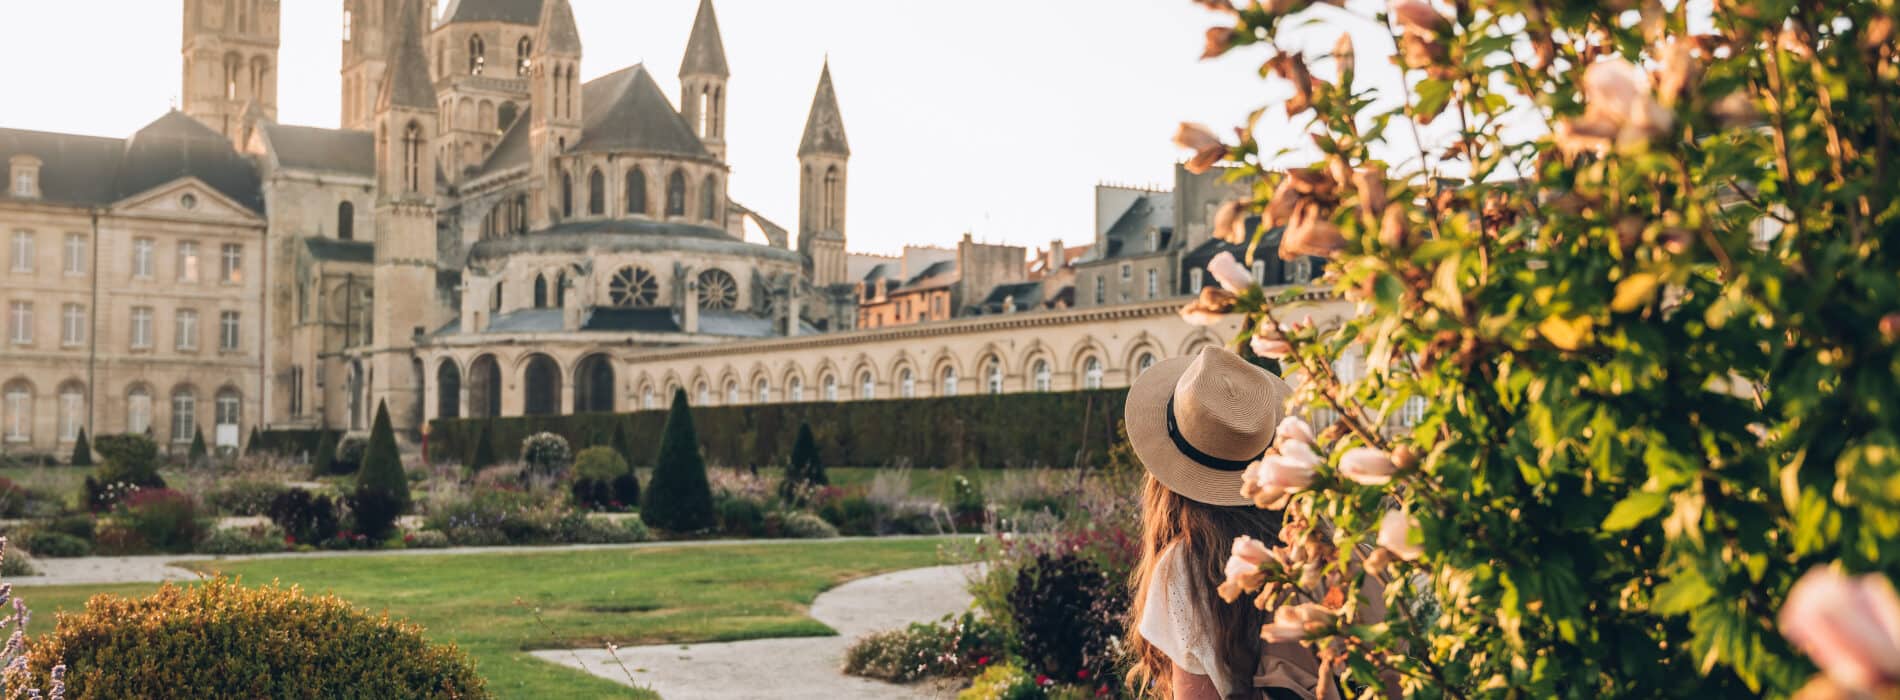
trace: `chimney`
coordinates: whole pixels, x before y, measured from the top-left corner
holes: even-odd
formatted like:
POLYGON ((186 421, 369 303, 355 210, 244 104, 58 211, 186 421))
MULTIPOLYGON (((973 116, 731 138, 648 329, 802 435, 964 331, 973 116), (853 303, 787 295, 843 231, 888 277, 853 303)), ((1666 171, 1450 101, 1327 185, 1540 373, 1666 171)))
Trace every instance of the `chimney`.
POLYGON ((695 334, 699 332, 698 283, 696 279, 688 279, 683 286, 685 291, 684 297, 681 301, 681 323, 682 331, 689 334, 695 334))
POLYGON ((1066 251, 1063 241, 1057 239, 1050 241, 1048 252, 1049 259, 1045 265, 1045 275, 1052 275, 1064 268, 1066 263, 1066 251))

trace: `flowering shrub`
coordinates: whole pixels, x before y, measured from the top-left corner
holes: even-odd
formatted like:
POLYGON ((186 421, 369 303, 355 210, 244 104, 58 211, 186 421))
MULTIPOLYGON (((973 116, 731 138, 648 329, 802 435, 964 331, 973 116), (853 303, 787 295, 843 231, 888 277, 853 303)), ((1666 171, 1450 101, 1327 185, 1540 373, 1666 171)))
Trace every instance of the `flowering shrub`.
POLYGON ((57 531, 35 529, 27 532, 21 537, 21 546, 27 551, 41 557, 54 558, 85 557, 92 553, 92 541, 57 531))
POLYGON ((148 545, 163 552, 189 552, 206 531, 209 524, 208 519, 201 519, 196 502, 189 496, 166 488, 140 489, 123 501, 115 510, 114 518, 136 533, 148 545))
POLYGON ((845 652, 844 673, 898 683, 907 683, 926 678, 967 676, 979 672, 991 661, 1002 657, 1007 640, 1002 632, 982 618, 970 613, 959 616, 947 616, 933 623, 914 623, 905 628, 872 634, 855 641, 845 652))
POLYGON ((1047 696, 1037 678, 1015 663, 996 663, 985 668, 969 687, 958 693, 958 700, 1041 700, 1047 696))
POLYGON ((813 513, 801 511, 782 511, 773 515, 778 520, 776 528, 778 534, 783 537, 801 539, 819 539, 837 537, 840 531, 821 517, 813 513))
POLYGON ((1251 193, 1220 208, 1214 234, 1246 249, 1209 264, 1216 282, 1182 312, 1193 323, 1240 317, 1236 343, 1301 377, 1297 409, 1323 409, 1335 424, 1285 426, 1279 448, 1248 471, 1248 494, 1289 518, 1276 542, 1237 541, 1224 594, 1276 610, 1267 638, 1307 641, 1329 671, 1375 687, 1383 674, 1416 696, 1647 697, 1789 696, 1821 668, 1815 695, 1900 690, 1900 649, 1889 643, 1900 611, 1884 583, 1843 584, 1843 572, 1900 573, 1900 491, 1894 489, 1900 330, 1893 105, 1900 69, 1893 10, 1886 2, 1760 3, 1719 0, 1702 16, 1692 3, 1455 3, 1452 12, 1423 0, 1397 0, 1382 12, 1325 3, 1197 1, 1221 14, 1207 38, 1207 57, 1266 49, 1262 74, 1290 91, 1283 111, 1308 138, 1279 145, 1255 140, 1274 104, 1253 113, 1231 143, 1190 124, 1179 133, 1197 172, 1223 161, 1251 193), (1298 291, 1270 297, 1242 271, 1277 248, 1280 258, 1324 257, 1323 289, 1358 304, 1358 313, 1336 325, 1303 323, 1298 291), (1361 61, 1351 35, 1312 43, 1320 16, 1361 36, 1390 37, 1400 74, 1380 87, 1354 78, 1361 61), (1353 604, 1368 572, 1389 580, 1386 623, 1367 626, 1353 604), (1884 612, 1887 641, 1830 622, 1884 612), (1391 419, 1410 400, 1424 401, 1422 419, 1399 427, 1391 419), (1344 551, 1376 545, 1358 568, 1344 551))
POLYGON ((205 505, 214 512, 231 516, 254 516, 267 515, 272 503, 288 489, 282 482, 274 480, 236 479, 221 482, 205 495, 205 505))
POLYGON ((422 549, 433 549, 449 547, 450 541, 446 534, 439 531, 428 530, 404 534, 403 540, 405 548, 422 549))
POLYGON ((274 523, 265 523, 246 527, 225 527, 212 530, 199 545, 198 550, 206 554, 225 555, 253 554, 284 551, 287 545, 284 531, 274 523))
POLYGON ((467 655, 452 645, 430 645, 417 627, 364 612, 333 596, 311 597, 294 587, 244 587, 221 577, 188 588, 168 583, 148 598, 130 599, 102 593, 88 601, 84 612, 62 615, 55 630, 34 638, 26 647, 23 670, 7 676, 8 697, 23 697, 26 685, 45 686, 61 675, 72 696, 107 698, 176 697, 380 697, 476 699, 490 697, 467 655))
POLYGON ((542 432, 531 435, 523 440, 521 448, 521 460, 531 473, 542 476, 559 478, 563 476, 574 462, 574 457, 565 438, 550 432, 542 432))
POLYGON ((1090 561, 1075 554, 1043 555, 1017 572, 1017 579, 1008 596, 1015 648, 1027 662, 1026 666, 1058 679, 1115 678, 1121 666, 1120 639, 1129 605, 1129 594, 1124 579, 1115 578, 1090 561))
POLYGON ((315 545, 334 538, 339 528, 339 519, 335 502, 328 495, 317 495, 302 489, 293 488, 276 497, 266 512, 271 521, 285 532, 287 545, 315 545))

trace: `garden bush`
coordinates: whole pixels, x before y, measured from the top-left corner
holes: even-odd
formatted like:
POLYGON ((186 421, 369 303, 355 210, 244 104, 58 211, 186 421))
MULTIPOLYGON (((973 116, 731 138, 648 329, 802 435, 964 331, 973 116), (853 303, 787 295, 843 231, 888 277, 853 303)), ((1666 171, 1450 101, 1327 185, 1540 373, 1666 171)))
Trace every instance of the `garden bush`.
POLYGON ((198 551, 208 554, 221 555, 235 555, 280 552, 287 548, 285 531, 272 522, 242 527, 223 527, 212 530, 198 546, 198 551))
POLYGON ((447 535, 439 531, 433 530, 424 530, 406 534, 403 539, 405 547, 416 549, 436 549, 450 546, 450 541, 447 535))
POLYGON ((321 477, 335 473, 339 436, 333 431, 320 431, 317 445, 311 464, 313 476, 321 477))
POLYGON ((163 487, 164 483, 158 474, 158 445, 145 435, 131 434, 98 436, 93 450, 101 457, 101 464, 94 470, 97 481, 102 484, 121 482, 144 487, 163 487))
POLYGON ((488 546, 514 544, 546 544, 569 542, 586 516, 566 507, 561 498, 521 491, 480 490, 466 500, 448 504, 429 514, 426 520, 426 529, 443 532, 456 546, 488 546))
POLYGON ((996 663, 987 667, 979 674, 970 687, 959 692, 957 700, 1045 700, 1046 695, 1041 684, 1020 666, 1013 663, 996 663))
POLYGON ((742 537, 759 537, 766 536, 766 520, 767 512, 765 504, 743 497, 729 496, 718 499, 715 506, 719 531, 728 535, 742 537))
POLYGON ((209 527, 209 520, 201 517, 197 504, 190 496, 173 490, 161 489, 142 489, 123 501, 115 511, 113 518, 136 532, 145 543, 159 551, 173 553, 190 552, 209 527))
POLYGON ((717 526, 705 464, 685 392, 676 390, 661 441, 657 466, 644 495, 641 517, 652 527, 665 531, 683 533, 704 531, 717 526))
POLYGON ((629 473, 630 469, 626 462, 614 448, 603 446, 596 446, 582 450, 574 459, 574 472, 579 476, 607 482, 620 475, 629 473))
POLYGON ((201 468, 208 467, 210 463, 210 454, 201 428, 196 428, 187 455, 187 466, 193 468, 201 468))
POLYGON ((556 434, 548 432, 532 434, 521 442, 521 460, 531 473, 538 476, 556 480, 564 478, 573 461, 573 454, 566 439, 556 434))
POLYGON ((610 486, 614 501, 622 505, 624 509, 636 508, 641 501, 641 489, 637 475, 630 471, 614 477, 610 483, 610 486))
POLYGON ((795 511, 774 514, 778 517, 777 534, 784 537, 798 539, 819 539, 837 537, 840 531, 820 516, 809 512, 795 511))
POLYGON ((154 550, 142 534, 127 524, 114 519, 108 519, 101 522, 96 531, 94 541, 94 554, 105 556, 124 556, 150 554, 154 550))
POLYGON ((612 544, 641 542, 651 539, 651 533, 644 523, 637 518, 631 517, 613 519, 601 517, 583 517, 577 521, 571 532, 567 533, 566 540, 574 543, 597 544, 612 544))
POLYGON ((840 532, 849 535, 876 535, 877 521, 877 509, 866 496, 833 487, 819 491, 813 499, 813 506, 819 516, 836 527, 840 532))
POLYGON ((346 435, 338 441, 335 454, 331 462, 328 473, 334 475, 349 475, 356 474, 362 466, 369 448, 369 440, 365 435, 346 435))
POLYGON ((381 540, 391 532, 397 518, 409 509, 411 502, 408 480, 404 471, 385 404, 379 404, 369 442, 368 451, 358 472, 356 487, 349 501, 353 508, 354 530, 374 540, 381 540))
POLYGON ((1121 660, 1117 654, 1128 608, 1128 594, 1124 582, 1107 575, 1099 566, 1076 554, 1043 554, 1033 564, 1020 570, 1008 600, 1015 646, 1029 667, 1058 679, 1117 677, 1121 660))
POLYGON ((830 484, 809 424, 801 422, 780 489, 781 497, 788 502, 796 502, 812 489, 830 484))
POLYGON ((77 513, 54 517, 43 521, 39 525, 37 529, 65 534, 89 542, 93 542, 97 521, 94 515, 84 513, 77 513))
POLYGON ((50 530, 33 529, 28 531, 20 538, 18 545, 34 555, 43 558, 69 558, 90 556, 92 552, 92 541, 69 534, 50 530))
POLYGON ((273 500, 266 514, 271 521, 286 533, 293 545, 304 544, 315 545, 335 537, 339 529, 339 519, 335 502, 328 495, 318 495, 299 488, 292 488, 273 500))
POLYGON ((417 627, 365 612, 334 596, 308 596, 295 587, 245 587, 222 577, 195 586, 164 585, 150 597, 132 599, 106 594, 89 599, 83 612, 62 615, 54 631, 33 638, 27 649, 25 670, 8 680, 9 696, 25 684, 48 687, 53 666, 64 664, 67 698, 431 698, 477 700, 490 696, 470 659, 453 645, 431 645, 417 627))
POLYGON ((898 683, 907 683, 931 677, 962 677, 975 674, 989 662, 1001 658, 1006 650, 1006 639, 1000 630, 973 614, 965 613, 959 616, 947 616, 933 623, 913 623, 905 628, 872 634, 855 641, 845 652, 844 670, 847 674, 898 683))
POLYGON ((0 576, 9 577, 33 576, 39 574, 39 570, 32 557, 26 552, 18 548, 6 548, 3 554, 0 554, 0 576))
POLYGON ((569 489, 571 500, 576 506, 593 511, 618 511, 620 504, 615 501, 611 482, 588 477, 579 477, 571 483, 569 489))
POLYGON ((220 483, 205 496, 205 506, 216 514, 242 517, 267 515, 271 504, 290 488, 281 482, 255 479, 238 479, 220 483))
POLYGON ((93 454, 90 446, 90 442, 86 429, 81 426, 74 442, 72 454, 69 462, 71 466, 80 467, 89 467, 94 466, 93 454))

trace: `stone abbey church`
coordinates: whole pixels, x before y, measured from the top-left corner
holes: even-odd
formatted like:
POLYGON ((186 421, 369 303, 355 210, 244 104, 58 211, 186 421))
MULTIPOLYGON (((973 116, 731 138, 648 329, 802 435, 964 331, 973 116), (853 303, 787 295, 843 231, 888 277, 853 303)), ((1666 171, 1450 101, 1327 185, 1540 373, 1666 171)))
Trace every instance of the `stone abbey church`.
MULTIPOLYGON (((411 440, 434 418, 657 409, 678 389, 697 405, 883 399, 1124 386, 1155 361, 1226 340, 1234 329, 1189 327, 1173 312, 1205 283, 1204 264, 1227 245, 1210 237, 1212 212, 1237 186, 1177 169, 1172 189, 1099 186, 1091 242, 1036 250, 964 240, 953 248, 913 246, 892 257, 846 253, 848 141, 829 66, 820 67, 801 142, 786 145, 785 185, 799 188, 797 220, 784 227, 730 198, 725 132, 731 73, 711 0, 701 0, 680 65, 677 101, 638 63, 584 81, 577 18, 563 0, 343 0, 341 129, 277 123, 279 0, 183 0, 183 105, 123 139, 0 128, 0 155, 9 175, 0 199, 0 291, 6 335, 0 342, 0 451, 63 454, 78 433, 148 432, 176 446, 200 431, 218 446, 236 446, 250 428, 365 430, 379 402, 411 440)), ((1269 261, 1254 270, 1267 283, 1305 281, 1314 265, 1269 261)))

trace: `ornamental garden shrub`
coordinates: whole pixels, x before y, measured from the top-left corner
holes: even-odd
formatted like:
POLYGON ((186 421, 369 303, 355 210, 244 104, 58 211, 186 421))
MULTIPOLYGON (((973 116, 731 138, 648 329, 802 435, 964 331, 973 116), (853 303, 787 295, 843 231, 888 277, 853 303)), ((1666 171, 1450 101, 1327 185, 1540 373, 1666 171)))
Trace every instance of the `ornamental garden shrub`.
POLYGON ((1000 630, 975 614, 965 613, 959 616, 947 616, 935 622, 911 624, 901 629, 871 634, 857 640, 846 650, 843 670, 847 674, 898 683, 908 683, 932 677, 966 677, 978 673, 988 664, 1003 657, 1007 640, 1000 630))
POLYGON ((582 450, 575 460, 575 470, 577 477, 569 487, 575 504, 596 511, 620 511, 636 506, 638 502, 638 489, 637 480, 624 460, 616 450, 608 446, 597 446, 582 450), (622 496, 632 496, 626 500, 622 496))
POLYGON ((1351 647, 1348 685, 1378 686, 1380 673, 1404 676, 1413 695, 1568 697, 1787 697, 1892 693, 1900 656, 1891 639, 1835 623, 1900 607, 1889 582, 1900 569, 1900 489, 1894 488, 1900 388, 1900 218, 1892 100, 1900 75, 1893 9, 1887 2, 1659 4, 1452 3, 1404 0, 1385 7, 1215 3, 1205 55, 1235 54, 1280 96, 1297 131, 1182 127, 1194 172, 1217 165, 1245 194, 1224 206, 1215 235, 1250 253, 1209 263, 1216 282, 1182 316, 1238 330, 1231 339, 1305 377, 1292 409, 1337 417, 1299 432, 1313 449, 1262 464, 1247 482, 1257 505, 1285 514, 1282 529, 1242 543, 1224 589, 1237 605, 1289 606, 1288 620, 1345 614, 1340 624, 1272 624, 1267 632, 1322 652, 1351 647), (1389 581, 1385 625, 1361 625, 1353 608, 1295 601, 1302 577, 1355 602, 1365 578, 1334 543, 1376 546, 1365 561, 1389 581), (1317 17, 1373 30, 1399 47, 1399 75, 1382 83, 1355 73, 1351 36, 1322 52, 1317 17), (1242 272, 1276 252, 1281 259, 1319 258, 1322 275, 1308 287, 1269 295, 1242 272), (1355 306, 1349 318, 1307 325, 1305 299, 1338 295, 1355 306), (1282 547, 1312 552, 1295 567, 1263 566, 1282 547), (1410 404, 1417 420, 1387 424, 1410 404))
POLYGON ((93 448, 103 460, 94 472, 100 484, 123 483, 144 487, 161 487, 165 484, 158 474, 159 457, 157 444, 147 436, 135 434, 99 436, 93 448))
POLYGON ((573 454, 566 439, 556 434, 548 432, 532 434, 521 442, 521 460, 531 474, 539 477, 557 480, 564 478, 573 461, 573 454))
POLYGON ((194 468, 204 468, 209 466, 210 462, 209 458, 210 454, 201 428, 196 428, 187 453, 187 466, 194 468))
POLYGON ((272 523, 284 531, 287 537, 286 543, 292 545, 315 545, 335 538, 339 530, 339 519, 335 502, 327 495, 314 494, 301 488, 292 488, 277 496, 268 508, 266 514, 272 523))
POLYGON ((491 421, 483 421, 479 427, 479 435, 475 441, 471 455, 468 461, 469 469, 475 472, 479 472, 497 464, 497 459, 492 436, 491 421))
POLYGON ((330 464, 329 475, 351 475, 357 473, 362 465, 369 447, 369 440, 365 435, 345 435, 339 439, 334 457, 330 464))
POLYGON ((166 488, 140 489, 121 502, 114 512, 113 520, 135 533, 142 542, 159 551, 173 553, 189 552, 209 529, 210 520, 201 516, 195 500, 188 495, 166 488))
POLYGON ((408 480, 403 468, 385 404, 379 404, 369 441, 366 455, 358 472, 356 486, 350 497, 355 531, 374 541, 379 541, 390 534, 397 518, 409 509, 411 502, 408 480))
POLYGON ((222 515, 243 517, 266 515, 272 503, 290 488, 279 481, 248 478, 241 478, 219 483, 205 497, 205 505, 214 512, 222 515))
POLYGON ((286 549, 286 535, 283 529, 272 523, 261 523, 254 525, 239 527, 221 527, 210 531, 198 545, 198 552, 216 555, 236 555, 280 552, 286 549))
POLYGON ((816 442, 808 423, 801 423, 794 444, 781 486, 781 497, 789 502, 801 500, 801 495, 813 488, 825 486, 829 484, 816 442))
POLYGON ((34 529, 28 531, 18 540, 17 545, 40 558, 68 558, 89 556, 92 552, 92 541, 58 531, 34 529))
POLYGON ((1122 580, 1112 578, 1096 564, 1074 553, 1040 555, 1033 563, 1019 570, 1008 599, 1015 651, 1026 661, 1026 667, 1062 680, 1120 677, 1119 639, 1125 626, 1130 597, 1122 580))
POLYGON ((322 431, 311 464, 313 476, 322 476, 334 473, 334 464, 336 457, 338 437, 333 431, 322 431))
POLYGON ((167 583, 151 596, 133 599, 103 593, 89 600, 84 611, 62 615, 53 631, 30 639, 25 657, 25 670, 8 679, 9 695, 29 684, 47 687, 54 666, 63 664, 67 698, 241 697, 386 698, 482 699, 490 696, 467 655, 452 645, 430 644, 418 627, 363 611, 334 596, 308 596, 296 587, 247 587, 225 577, 188 587, 167 583))
POLYGON ((839 536, 839 530, 820 516, 813 513, 802 511, 783 511, 772 516, 777 522, 770 525, 767 530, 775 531, 777 536, 798 539, 817 539, 830 538, 839 536))
POLYGON ((706 531, 717 525, 705 465, 684 390, 676 390, 661 441, 656 468, 645 493, 641 516, 648 525, 663 531, 682 533, 706 531))
POLYGON ((84 427, 80 427, 74 443, 72 455, 69 461, 72 467, 90 467, 94 465, 93 455, 87 433, 84 427))

